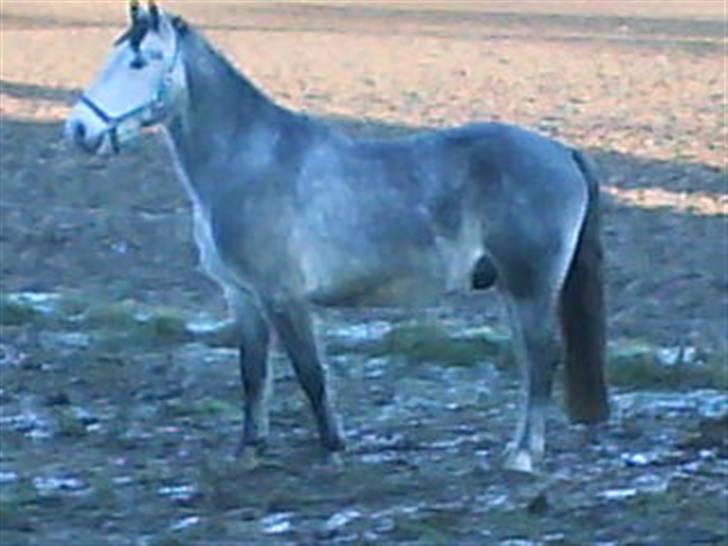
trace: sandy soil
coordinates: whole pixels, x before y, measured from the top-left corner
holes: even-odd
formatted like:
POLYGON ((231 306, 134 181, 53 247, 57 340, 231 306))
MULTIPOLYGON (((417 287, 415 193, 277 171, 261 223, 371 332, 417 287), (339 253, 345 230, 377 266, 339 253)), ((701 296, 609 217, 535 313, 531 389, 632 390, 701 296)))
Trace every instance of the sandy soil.
MULTIPOLYGON (((445 126, 476 119, 499 119, 527 125, 590 150, 603 169, 605 192, 613 198, 605 205, 612 329, 615 336, 644 337, 664 343, 698 343, 709 349, 724 349, 726 290, 724 161, 725 135, 721 23, 714 2, 692 3, 690 14, 667 2, 677 14, 653 13, 651 2, 620 15, 600 3, 575 5, 562 13, 544 13, 521 2, 513 12, 480 3, 464 3, 444 9, 427 3, 427 9, 388 9, 362 2, 328 5, 248 3, 207 5, 179 2, 178 10, 202 25, 209 37, 274 98, 293 108, 366 122, 370 131, 385 123, 403 128, 445 126)), ((95 275, 139 268, 160 282, 184 282, 193 293, 205 282, 190 274, 193 257, 184 228, 174 233, 179 246, 172 246, 138 226, 138 209, 153 212, 184 208, 184 202, 168 167, 166 153, 154 139, 128 155, 105 164, 71 157, 59 138, 59 125, 76 90, 88 81, 106 52, 105 46, 123 27, 122 9, 115 5, 61 7, 58 3, 3 3, 2 94, 3 254, 17 258, 4 261, 2 284, 9 288, 89 285, 89 276, 78 265, 92 257, 95 275), (98 214, 119 216, 115 230, 93 234, 75 225, 98 207, 98 214), (105 261, 115 243, 130 250, 105 261), (149 262, 170 263, 180 267, 152 269, 149 262), (37 247, 29 247, 27 237, 38 238, 37 247), (153 166, 140 171, 140 162, 153 166)))

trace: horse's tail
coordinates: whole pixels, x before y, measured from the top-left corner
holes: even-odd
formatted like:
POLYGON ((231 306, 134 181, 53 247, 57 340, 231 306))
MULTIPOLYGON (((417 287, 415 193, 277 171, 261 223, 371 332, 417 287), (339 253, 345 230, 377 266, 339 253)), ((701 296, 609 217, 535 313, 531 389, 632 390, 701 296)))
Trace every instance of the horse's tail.
POLYGON ((587 158, 575 149, 572 156, 588 185, 588 201, 587 210, 573 259, 560 296, 560 317, 564 344, 565 376, 568 410, 571 421, 578 423, 593 423, 607 420, 609 413, 605 378, 606 326, 603 276, 603 253, 600 234, 599 185, 594 169, 587 158))

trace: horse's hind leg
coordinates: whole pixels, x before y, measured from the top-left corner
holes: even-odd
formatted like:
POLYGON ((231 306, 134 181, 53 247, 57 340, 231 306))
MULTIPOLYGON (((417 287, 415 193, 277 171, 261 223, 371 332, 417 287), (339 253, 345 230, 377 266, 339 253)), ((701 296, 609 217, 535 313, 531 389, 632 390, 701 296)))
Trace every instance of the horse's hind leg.
POLYGON ((296 302, 287 301, 273 303, 268 310, 270 318, 292 363, 298 379, 311 405, 315 417, 322 446, 330 454, 344 449, 344 443, 337 417, 332 404, 324 367, 318 351, 311 318, 304 304, 296 302))
POLYGON ((519 420, 513 440, 507 449, 505 466, 512 469, 529 472, 533 471, 537 460, 543 456, 545 445, 545 414, 550 401, 553 375, 556 365, 556 350, 553 326, 554 307, 549 294, 545 293, 517 297, 508 293, 505 298, 513 334, 516 357, 521 370, 521 404, 519 420))
POLYGON ((529 472, 534 470, 536 461, 543 456, 545 441, 545 416, 550 400, 553 375, 558 358, 555 332, 557 301, 571 254, 571 244, 555 244, 554 238, 540 239, 518 237, 517 229, 509 239, 500 238, 488 245, 498 268, 498 286, 503 298, 509 316, 515 354, 521 373, 521 401, 519 419, 513 440, 507 449, 505 466, 512 469, 529 472))
POLYGON ((235 327, 239 345, 239 359, 241 380, 243 389, 243 429, 239 452, 249 463, 253 464, 256 451, 264 447, 267 441, 269 425, 269 414, 268 403, 272 382, 272 375, 268 363, 269 342, 270 336, 269 327, 254 297, 250 294, 235 290, 226 290, 226 296, 235 321, 235 327))

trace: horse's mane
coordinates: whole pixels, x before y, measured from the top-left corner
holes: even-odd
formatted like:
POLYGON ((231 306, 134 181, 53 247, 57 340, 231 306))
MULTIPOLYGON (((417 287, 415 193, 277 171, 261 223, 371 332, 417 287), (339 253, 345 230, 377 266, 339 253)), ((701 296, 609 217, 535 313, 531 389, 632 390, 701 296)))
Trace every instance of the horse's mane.
MULTIPOLYGON (((180 16, 173 17, 174 27, 180 41, 180 45, 187 53, 206 55, 217 72, 216 76, 220 78, 220 89, 229 89, 234 93, 240 94, 248 99, 259 99, 272 104, 271 100, 253 83, 205 37, 203 33, 195 27, 186 23, 180 16)), ((188 66, 194 66, 194 59, 187 59, 188 66)))

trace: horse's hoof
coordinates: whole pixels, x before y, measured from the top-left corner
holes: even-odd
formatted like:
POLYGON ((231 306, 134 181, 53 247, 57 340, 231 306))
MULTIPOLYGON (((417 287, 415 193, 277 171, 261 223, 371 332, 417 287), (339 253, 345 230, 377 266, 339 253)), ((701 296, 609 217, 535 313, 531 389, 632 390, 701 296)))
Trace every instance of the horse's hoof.
POLYGON ((536 465, 532 453, 524 449, 509 448, 506 451, 503 466, 505 469, 530 474, 537 474, 536 465))
POLYGON ((257 448, 253 446, 245 446, 240 450, 239 457, 240 464, 244 470, 249 471, 253 470, 260 466, 261 462, 258 455, 257 448))

